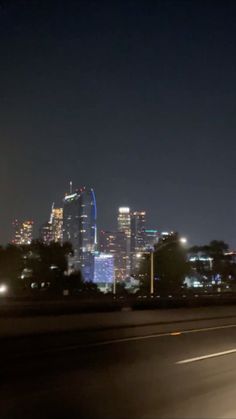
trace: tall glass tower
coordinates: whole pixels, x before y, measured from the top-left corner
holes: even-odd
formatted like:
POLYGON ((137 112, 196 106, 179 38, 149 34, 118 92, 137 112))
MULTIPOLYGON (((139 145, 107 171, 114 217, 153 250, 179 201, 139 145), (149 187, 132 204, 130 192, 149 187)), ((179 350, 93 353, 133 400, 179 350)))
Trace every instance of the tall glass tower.
POLYGON ((131 214, 131 271, 134 275, 138 272, 140 268, 140 264, 141 260, 137 255, 139 256, 139 252, 141 252, 145 250, 145 234, 146 216, 146 212, 144 211, 136 211, 131 214))
POLYGON ((125 279, 125 278, 129 277, 130 273, 131 263, 130 255, 131 247, 131 213, 129 207, 120 207, 118 210, 118 216, 117 220, 118 228, 117 240, 119 236, 119 240, 119 253, 118 251, 119 256, 118 259, 123 262, 118 267, 118 271, 120 271, 120 275, 121 279, 125 279))
POLYGON ((145 238, 146 218, 146 212, 144 211, 136 211, 132 213, 131 218, 131 252, 136 252, 143 251, 145 247, 145 238))
POLYGON ((97 244, 97 229, 96 224, 97 214, 95 193, 93 189, 83 187, 75 192, 65 196, 64 200, 63 217, 63 242, 69 241, 72 244, 74 252, 73 261, 73 269, 75 270, 80 269, 85 281, 94 281, 94 254, 97 244))

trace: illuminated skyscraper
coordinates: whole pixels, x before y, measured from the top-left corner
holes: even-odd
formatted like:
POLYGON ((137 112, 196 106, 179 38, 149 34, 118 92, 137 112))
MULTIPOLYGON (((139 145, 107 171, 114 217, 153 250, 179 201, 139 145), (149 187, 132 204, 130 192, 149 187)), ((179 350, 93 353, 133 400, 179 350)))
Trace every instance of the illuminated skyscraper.
POLYGON ((97 241, 97 230, 96 223, 97 215, 95 194, 93 189, 88 189, 84 187, 74 193, 65 196, 64 200, 63 217, 63 242, 69 241, 73 246, 74 254, 73 261, 74 269, 80 269, 85 281, 93 281, 94 277, 94 253, 96 249, 97 241))
POLYGON ((116 277, 119 277, 119 279, 124 279, 130 275, 131 260, 130 256, 131 250, 131 213, 129 207, 120 207, 118 211, 118 216, 117 221, 118 225, 117 244, 117 248, 116 271, 116 277))
POLYGON ((109 254, 114 256, 114 262, 115 276, 117 280, 122 280, 126 278, 127 274, 127 238, 125 233, 121 231, 122 232, 116 232, 106 231, 102 230, 99 235, 99 249, 101 253, 109 254))
POLYGON ((63 237, 63 208, 54 208, 54 206, 53 204, 50 221, 51 225, 52 235, 52 241, 62 243, 63 237))
POLYGON ((101 253, 112 254, 114 255, 116 252, 116 240, 117 234, 114 232, 101 230, 99 236, 99 249, 101 253))
POLYGON ((159 239, 159 235, 157 230, 155 229, 145 229, 145 247, 147 251, 152 250, 153 250, 154 246, 158 241, 159 239))
POLYGON ((119 232, 123 232, 125 233, 127 237, 131 237, 131 215, 130 208, 128 207, 120 207, 118 211, 118 220, 117 218, 118 226, 118 230, 119 232))
POLYGON ((53 241, 52 228, 52 224, 49 222, 47 222, 41 226, 40 231, 40 239, 43 243, 48 245, 53 241))
POLYGON ((136 275, 140 268, 141 258, 136 255, 140 253, 144 251, 145 249, 145 236, 146 216, 146 212, 144 211, 134 211, 131 215, 131 274, 136 275))
POLYGON ((27 245, 31 243, 33 238, 33 221, 28 221, 20 222, 16 219, 13 223, 14 230, 14 234, 12 242, 16 245, 27 245))
POLYGON ((21 229, 22 223, 15 219, 12 224, 13 229, 13 233, 12 242, 13 244, 17 245, 21 244, 21 229))
POLYGON ((137 252, 141 251, 145 249, 145 236, 146 216, 146 212, 144 211, 136 211, 132 213, 131 218, 131 252, 137 252))

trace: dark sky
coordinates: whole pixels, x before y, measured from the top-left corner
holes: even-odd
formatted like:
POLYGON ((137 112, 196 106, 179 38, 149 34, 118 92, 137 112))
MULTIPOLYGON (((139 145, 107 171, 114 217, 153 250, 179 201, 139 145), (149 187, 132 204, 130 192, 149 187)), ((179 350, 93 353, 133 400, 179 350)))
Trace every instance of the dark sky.
POLYGON ((191 243, 203 243, 213 239, 224 239, 236 248, 236 54, 236 1, 170 1, 87 1, 0 0, 0 139, 1 143, 0 164, 0 242, 4 243, 11 238, 11 222, 14 217, 35 219, 37 226, 48 219, 52 200, 59 205, 71 178, 75 186, 89 185, 94 187, 97 197, 99 226, 106 229, 114 228, 117 206, 128 205, 135 209, 147 209, 149 227, 177 230, 188 237, 191 243))

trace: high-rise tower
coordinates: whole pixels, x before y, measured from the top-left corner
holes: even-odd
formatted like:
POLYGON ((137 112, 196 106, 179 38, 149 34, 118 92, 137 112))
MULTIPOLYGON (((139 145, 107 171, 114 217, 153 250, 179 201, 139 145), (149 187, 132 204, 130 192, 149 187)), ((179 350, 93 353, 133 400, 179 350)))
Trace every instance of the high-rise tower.
POLYGON ((53 203, 51 214, 50 221, 52 233, 52 241, 62 243, 63 237, 63 208, 55 208, 53 203))
POLYGON ((124 279, 130 275, 131 261, 130 255, 131 249, 131 213, 129 207, 120 207, 118 210, 118 216, 117 221, 118 225, 117 242, 119 242, 119 246, 117 248, 117 253, 119 263, 116 267, 117 271, 117 274, 121 273, 120 274, 121 279, 124 279))
POLYGON ((136 252, 143 251, 145 247, 145 236, 146 216, 146 212, 144 211, 136 211, 132 213, 131 218, 131 252, 136 252))
POLYGON ((94 253, 96 249, 97 241, 97 229, 96 224, 97 214, 95 193, 93 189, 83 187, 75 192, 65 196, 64 200, 63 217, 63 242, 69 241, 73 246, 74 254, 73 261, 74 269, 80 269, 85 281, 93 281, 94 277, 94 253))
POLYGON ((33 221, 28 221, 20 222, 17 220, 13 221, 14 235, 12 242, 17 245, 26 245, 31 243, 33 238, 33 221))

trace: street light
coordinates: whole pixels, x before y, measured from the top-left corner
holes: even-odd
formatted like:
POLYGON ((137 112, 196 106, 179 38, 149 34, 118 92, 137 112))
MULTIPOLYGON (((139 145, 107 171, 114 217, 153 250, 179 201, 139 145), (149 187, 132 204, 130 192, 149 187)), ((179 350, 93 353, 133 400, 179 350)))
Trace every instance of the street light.
POLYGON ((187 238, 183 237, 182 236, 179 240, 180 243, 183 244, 187 244, 187 238))
POLYGON ((7 285, 3 284, 0 284, 0 294, 6 294, 8 290, 8 289, 7 285))
POLYGON ((150 287, 150 291, 151 297, 154 293, 154 252, 152 251, 150 252, 151 268, 151 276, 150 287))

